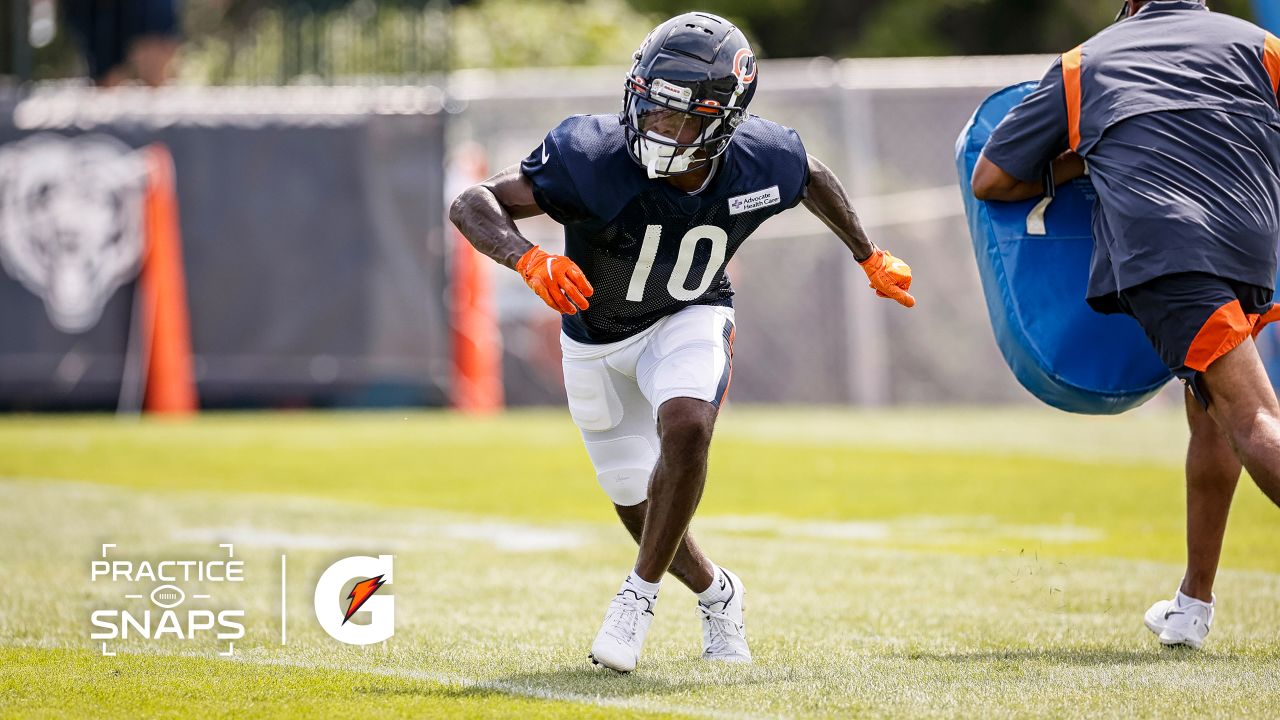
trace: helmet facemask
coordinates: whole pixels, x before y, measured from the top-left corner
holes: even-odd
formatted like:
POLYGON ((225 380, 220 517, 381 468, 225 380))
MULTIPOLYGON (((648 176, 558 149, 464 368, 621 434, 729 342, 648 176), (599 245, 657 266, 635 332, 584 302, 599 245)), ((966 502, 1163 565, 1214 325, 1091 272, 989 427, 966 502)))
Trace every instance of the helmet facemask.
POLYGON ((634 160, 644 166, 650 179, 679 175, 700 170, 726 151, 733 132, 745 117, 745 109, 736 105, 745 88, 741 82, 729 95, 728 103, 723 104, 713 99, 693 99, 693 89, 659 78, 648 81, 634 73, 628 77, 621 120, 624 125, 628 148, 634 160))

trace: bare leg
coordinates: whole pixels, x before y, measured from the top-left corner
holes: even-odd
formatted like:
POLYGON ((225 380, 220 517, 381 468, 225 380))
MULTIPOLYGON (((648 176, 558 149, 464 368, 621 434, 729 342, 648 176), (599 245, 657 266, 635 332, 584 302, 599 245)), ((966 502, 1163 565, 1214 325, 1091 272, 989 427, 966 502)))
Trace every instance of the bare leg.
MULTIPOLYGON (((698 593, 707 589, 712 583, 714 576, 714 567, 689 533, 686 532, 667 571, 693 592, 698 593)), ((623 506, 615 505, 615 509, 622 522, 637 543, 641 541, 648 505, 648 501, 632 506, 623 506)))
POLYGON ((701 497, 705 484, 709 446, 718 410, 712 403, 690 398, 674 398, 663 403, 658 410, 658 427, 660 442, 660 453, 649 487, 648 501, 636 569, 640 577, 649 582, 658 582, 672 565, 701 497))
POLYGON ((1246 341, 1214 362, 1202 375, 1210 397, 1209 414, 1225 432, 1236 454, 1254 481, 1272 502, 1280 506, 1280 406, 1252 339, 1246 341))
POLYGON ((1186 465, 1187 494, 1187 566, 1181 589, 1185 595, 1211 603, 1213 585, 1217 571, 1231 503, 1242 467, 1226 435, 1188 390, 1186 394, 1186 412, 1190 433, 1186 465))

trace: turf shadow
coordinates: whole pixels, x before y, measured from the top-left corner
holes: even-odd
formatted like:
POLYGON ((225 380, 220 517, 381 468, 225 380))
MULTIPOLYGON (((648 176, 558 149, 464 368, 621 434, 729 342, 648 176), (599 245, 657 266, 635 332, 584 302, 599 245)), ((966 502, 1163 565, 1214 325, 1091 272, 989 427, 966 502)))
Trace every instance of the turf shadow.
POLYGON ((710 686, 744 686, 768 684, 769 680, 751 672, 750 666, 732 667, 726 666, 712 671, 679 673, 679 679, 673 679, 661 669, 655 668, 653 673, 641 667, 637 672, 624 674, 601 668, 566 668, 552 671, 516 674, 498 679, 493 685, 506 689, 556 693, 597 695, 604 698, 622 698, 638 695, 661 695, 703 690, 710 686))

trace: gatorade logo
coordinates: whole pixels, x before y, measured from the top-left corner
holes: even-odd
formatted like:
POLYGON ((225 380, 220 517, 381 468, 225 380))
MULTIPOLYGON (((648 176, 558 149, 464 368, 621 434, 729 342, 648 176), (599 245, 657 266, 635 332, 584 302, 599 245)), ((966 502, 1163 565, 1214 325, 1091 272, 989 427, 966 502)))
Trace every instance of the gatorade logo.
POLYGON ((335 562, 323 573, 316 587, 314 598, 315 613, 323 629, 333 638, 347 644, 364 645, 385 641, 394 634, 394 597, 381 589, 393 581, 393 555, 353 556, 335 562), (366 624, 356 621, 366 613, 369 619, 366 624))

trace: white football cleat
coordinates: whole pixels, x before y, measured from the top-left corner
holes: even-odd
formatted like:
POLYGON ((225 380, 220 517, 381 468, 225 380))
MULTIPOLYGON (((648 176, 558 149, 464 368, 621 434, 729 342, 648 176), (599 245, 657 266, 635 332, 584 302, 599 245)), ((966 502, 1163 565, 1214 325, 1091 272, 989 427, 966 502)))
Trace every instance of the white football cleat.
POLYGON ((1214 603, 1204 603, 1193 599, 1189 603, 1180 605, 1176 595, 1174 600, 1163 600, 1156 603, 1145 613, 1144 624, 1150 631, 1158 636, 1161 643, 1166 646, 1184 645, 1196 649, 1200 649, 1210 629, 1214 614, 1214 603))
POLYGON ((637 664, 645 638, 654 617, 653 611, 656 604, 656 598, 641 594, 629 588, 623 588, 611 601, 601 629, 592 645, 589 657, 593 663, 624 673, 633 671, 637 664))
POLYGON ((736 663, 751 663, 752 657, 745 636, 744 614, 745 604, 745 591, 741 580, 733 572, 720 568, 729 584, 732 593, 727 600, 706 605, 699 602, 697 608, 703 625, 703 659, 736 663))

